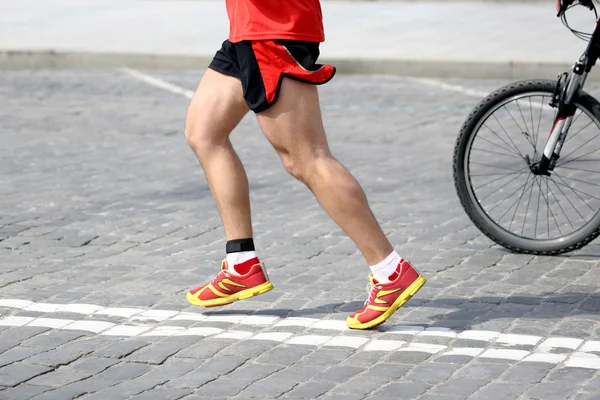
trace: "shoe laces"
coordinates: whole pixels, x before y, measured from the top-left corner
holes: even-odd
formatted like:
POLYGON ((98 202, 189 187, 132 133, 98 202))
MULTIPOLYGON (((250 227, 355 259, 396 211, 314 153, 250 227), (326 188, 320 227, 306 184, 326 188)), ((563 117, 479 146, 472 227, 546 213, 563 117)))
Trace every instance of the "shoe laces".
POLYGON ((377 285, 373 285, 370 281, 366 285, 366 292, 368 296, 367 300, 365 301, 365 305, 373 301, 375 296, 377 292, 377 291, 373 289, 381 289, 381 287, 377 285))

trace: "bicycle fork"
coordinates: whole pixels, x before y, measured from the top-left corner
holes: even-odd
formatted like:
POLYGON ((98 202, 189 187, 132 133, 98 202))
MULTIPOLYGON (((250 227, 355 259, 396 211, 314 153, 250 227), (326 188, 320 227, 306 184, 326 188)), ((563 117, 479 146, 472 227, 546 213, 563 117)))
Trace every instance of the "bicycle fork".
POLYGON ((573 120, 576 108, 573 102, 575 95, 583 86, 587 77, 588 73, 585 68, 588 62, 587 57, 583 56, 575 65, 566 86, 561 84, 562 79, 568 74, 564 73, 557 82, 557 87, 550 105, 558 107, 556 118, 545 146, 540 161, 536 163, 529 162, 531 171, 536 175, 545 175, 550 176, 557 162, 560 157, 560 153, 568 132, 573 120))

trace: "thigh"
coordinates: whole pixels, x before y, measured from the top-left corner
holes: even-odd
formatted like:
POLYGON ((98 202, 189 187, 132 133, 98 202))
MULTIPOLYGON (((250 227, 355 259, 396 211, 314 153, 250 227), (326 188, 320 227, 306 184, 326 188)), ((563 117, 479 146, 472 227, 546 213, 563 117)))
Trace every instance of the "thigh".
POLYGON ((191 140, 210 141, 226 141, 229 135, 249 110, 243 97, 242 86, 238 78, 219 73, 211 69, 207 69, 189 105, 186 122, 186 133, 191 140))
POLYGON ((257 114, 258 121, 268 140, 282 157, 291 156, 297 161, 330 154, 326 136, 323 126, 317 86, 301 82, 285 77, 282 82, 278 99, 269 109, 257 114))

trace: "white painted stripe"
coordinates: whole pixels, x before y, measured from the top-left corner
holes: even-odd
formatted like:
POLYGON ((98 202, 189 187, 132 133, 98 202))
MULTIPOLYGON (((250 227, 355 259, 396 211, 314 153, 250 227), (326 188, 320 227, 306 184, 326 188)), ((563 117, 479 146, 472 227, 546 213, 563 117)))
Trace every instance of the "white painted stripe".
POLYGON ((177 333, 176 337, 177 336, 209 336, 217 334, 224 331, 222 330, 224 329, 209 327, 194 327, 186 329, 184 331, 177 333))
POLYGON ((74 322, 73 320, 63 319, 41 318, 37 318, 30 322, 27 326, 31 326, 46 327, 56 329, 62 328, 74 322))
POLYGON ((279 321, 274 325, 278 327, 285 326, 290 326, 309 327, 317 322, 318 322, 318 320, 309 318, 289 317, 291 318, 286 318, 279 321))
POLYGON ((144 309, 132 308, 104 308, 95 312, 94 314, 121 317, 129 318, 137 314, 139 314, 145 311, 144 309))
POLYGON ((344 347, 348 347, 356 349, 366 344, 370 339, 362 337, 342 336, 336 336, 324 344, 324 346, 344 347))
POLYGON ((479 341, 484 341, 489 342, 495 340, 499 336, 500 332, 488 331, 473 330, 464 331, 459 333, 457 337, 460 339, 463 339, 479 341))
POLYGON ((424 327, 418 326, 406 326, 399 325, 395 326, 392 326, 386 330, 384 331, 387 333, 405 334, 408 335, 415 335, 424 330, 424 327))
POLYGON ((321 329, 326 330, 331 330, 346 331, 349 329, 346 324, 346 321, 334 320, 317 320, 312 326, 311 324, 311 328, 321 329))
POLYGON ((550 350, 556 348, 565 348, 573 350, 577 349, 583 342, 583 339, 569 338, 564 338, 549 338, 543 341, 538 347, 538 351, 546 350, 550 350))
POLYGON ((523 350, 498 349, 497 349, 488 349, 481 354, 480 357, 483 358, 504 359, 517 361, 522 359, 531 353, 530 352, 523 350))
POLYGON ((258 340, 268 340, 282 342, 289 338, 289 337, 293 335, 292 333, 286 332, 265 332, 263 333, 258 333, 258 334, 251 337, 251 339, 258 340))
POLYGON ((55 312, 59 309, 64 306, 64 304, 42 303, 33 303, 23 308, 23 310, 28 311, 42 312, 49 313, 55 312))
POLYGON ((171 320, 177 320, 196 321, 205 321, 207 318, 207 316, 197 313, 183 312, 171 318, 171 320))
POLYGON ((239 323, 245 325, 259 325, 257 326, 266 325, 273 325, 276 321, 280 319, 280 318, 276 316, 264 315, 252 315, 254 316, 249 316, 246 318, 242 319, 239 323))
POLYGON ((133 69, 127 68, 121 68, 120 70, 125 73, 137 79, 155 87, 168 91, 172 93, 181 95, 190 99, 193 97, 194 92, 150 75, 141 72, 133 69))
POLYGON ((538 336, 522 335, 518 334, 500 334, 496 340, 497 343, 512 345, 535 345, 543 338, 538 336))
MULTIPOLYGON (((117 325, 103 321, 76 321, 64 319, 40 318, 8 316, 0 320, 0 325, 20 327, 25 325, 51 327, 56 329, 75 330, 81 330, 108 336, 138 337, 143 336, 208 336, 215 335, 214 338, 265 340, 294 345, 325 346, 336 346, 373 351, 421 352, 430 354, 455 355, 464 355, 474 357, 548 363, 557 364, 567 360, 566 366, 586 368, 600 370, 600 356, 591 353, 575 352, 569 355, 533 352, 523 350, 501 349, 466 348, 449 348, 443 345, 423 343, 411 343, 407 345, 405 341, 399 340, 380 340, 357 336, 344 336, 306 335, 296 336, 291 332, 267 332, 255 333, 244 331, 225 331, 219 328, 205 327, 197 327, 187 328, 178 326, 128 325, 117 325)), ((595 349, 598 343, 590 343, 589 349, 595 349)))
POLYGON ((401 347, 407 342, 403 341, 389 340, 384 340, 372 339, 364 348, 365 351, 384 351, 386 352, 393 351, 401 347))
POLYGON ((456 348, 453 348, 443 354, 444 355, 451 355, 476 357, 480 355, 484 350, 483 348, 465 347, 460 347, 456 348))
POLYGON ((172 326, 159 326, 141 335, 142 336, 166 336, 164 337, 176 335, 181 333, 186 330, 185 329, 184 327, 172 326))
POLYGON ((171 318, 175 316, 180 313, 178 311, 160 310, 148 310, 134 316, 130 319, 134 320, 149 321, 147 320, 160 321, 164 321, 171 318))
POLYGON ((428 328, 418 333, 418 336, 424 336, 445 337, 454 338, 457 336, 457 332, 448 328, 434 327, 430 328, 428 328))
POLYGON ((123 325, 119 325, 113 327, 106 331, 101 333, 101 335, 112 336, 124 336, 129 337, 134 336, 138 336, 145 332, 146 332, 153 328, 152 326, 139 326, 123 325))
POLYGON ((4 318, 0 319, 0 326, 10 326, 17 327, 25 325, 29 323, 34 320, 36 318, 28 317, 13 316, 9 316, 4 318))
POLYGON ((234 339, 241 340, 250 338, 253 334, 252 332, 244 331, 226 331, 214 336, 215 338, 234 339))
POLYGON ((290 344, 303 345, 311 345, 318 346, 323 344, 332 339, 330 336, 312 335, 305 335, 301 336, 297 336, 290 339, 286 343, 290 344))
POLYGON ((447 348, 447 346, 441 345, 421 343, 410 343, 405 347, 400 348, 396 351, 403 352, 422 352, 431 354, 435 354, 447 348))
POLYGON ((75 330, 79 330, 86 331, 94 333, 99 333, 112 327, 116 325, 108 322, 100 321, 89 321, 86 320, 82 321, 76 321, 66 326, 62 329, 75 330))
POLYGON ((409 78, 413 81, 425 85, 432 87, 438 88, 443 90, 456 92, 464 94, 469 96, 481 98, 481 97, 485 97, 492 92, 486 92, 469 89, 459 85, 453 85, 442 82, 437 80, 421 78, 409 78))
POLYGON ((239 322, 248 317, 245 315, 209 315, 211 316, 207 316, 206 321, 215 322, 239 323, 239 322))
POLYGON ((600 352, 600 341, 588 341, 581 347, 580 351, 583 352, 600 352))
POLYGON ((554 364, 558 364, 564 361, 568 356, 564 354, 547 354, 533 353, 523 359, 522 361, 527 362, 534 362, 554 364))
POLYGON ((0 307, 5 307, 22 309, 32 304, 33 302, 28 300, 10 299, 0 299, 0 307))
POLYGON ((583 356, 578 356, 574 355, 568 358, 565 364, 568 367, 586 368, 591 369, 600 370, 600 357, 596 356, 595 357, 583 356))
POLYGON ((61 307, 56 311, 60 312, 64 312, 80 314, 86 315, 90 315, 105 308, 97 305, 89 304, 66 304, 61 307))

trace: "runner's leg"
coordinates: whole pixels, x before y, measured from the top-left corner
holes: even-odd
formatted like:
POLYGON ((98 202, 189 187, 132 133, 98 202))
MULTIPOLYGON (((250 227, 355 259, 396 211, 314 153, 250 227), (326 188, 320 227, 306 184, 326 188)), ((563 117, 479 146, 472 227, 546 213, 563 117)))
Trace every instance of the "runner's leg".
POLYGON ((249 110, 243 98, 242 86, 239 79, 222 74, 208 68, 197 89, 188 109, 185 132, 188 142, 201 164, 224 225, 227 240, 251 238, 252 234, 248 179, 244 168, 229 139, 229 135, 249 110))
POLYGON ((369 265, 376 265, 392 253, 393 248, 370 209, 365 193, 357 181, 331 153, 327 141, 321 117, 317 86, 300 82, 284 77, 277 101, 268 110, 257 114, 257 118, 266 136, 278 153, 287 171, 309 187, 322 207, 355 243, 362 253, 369 265))

